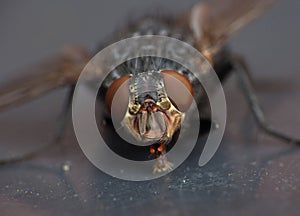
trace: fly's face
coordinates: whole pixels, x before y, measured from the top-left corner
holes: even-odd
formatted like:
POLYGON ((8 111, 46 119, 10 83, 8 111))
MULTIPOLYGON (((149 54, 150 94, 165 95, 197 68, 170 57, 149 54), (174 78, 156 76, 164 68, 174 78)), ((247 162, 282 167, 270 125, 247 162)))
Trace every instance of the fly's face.
POLYGON ((152 71, 154 72, 146 72, 137 74, 132 77, 129 88, 130 94, 128 108, 124 118, 122 121, 122 125, 127 128, 130 132, 138 141, 147 142, 169 142, 175 131, 179 129, 181 123, 184 117, 184 113, 180 112, 170 100, 166 92, 162 76, 159 72, 152 71))
POLYGON ((185 112, 189 107, 192 101, 193 89, 191 84, 184 76, 173 70, 163 70, 159 71, 154 71, 138 73, 132 76, 127 75, 115 80, 110 86, 106 94, 106 102, 109 108, 111 108, 113 99, 119 87, 122 95, 118 97, 116 104, 119 112, 122 113, 118 118, 121 123, 136 140, 142 143, 168 143, 171 139, 175 132, 179 129, 182 122, 184 120, 185 112), (190 96, 186 94, 183 96, 184 92, 188 92, 190 96), (174 83, 175 79, 180 85, 174 83), (180 89, 184 87, 186 90, 180 89))
POLYGON ((193 87, 185 76, 173 70, 160 70, 158 71, 153 71, 137 73, 133 75, 127 75, 115 80, 110 86, 106 94, 106 102, 109 108, 115 105, 122 115, 117 118, 120 123, 138 143, 143 146, 149 145, 149 152, 156 157, 162 156, 166 150, 166 145, 171 141, 174 134, 180 127, 185 117, 185 113, 192 103, 193 87), (117 91, 122 95, 118 99, 114 99, 117 91), (112 103, 113 99, 118 101, 112 103))

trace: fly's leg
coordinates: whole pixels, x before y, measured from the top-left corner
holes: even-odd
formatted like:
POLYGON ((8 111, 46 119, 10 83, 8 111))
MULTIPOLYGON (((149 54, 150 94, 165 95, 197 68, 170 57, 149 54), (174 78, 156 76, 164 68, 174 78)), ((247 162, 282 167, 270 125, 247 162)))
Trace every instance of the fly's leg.
POLYGON ((59 120, 57 128, 55 133, 54 140, 55 143, 59 143, 61 140, 66 127, 68 121, 70 116, 71 112, 72 99, 74 94, 75 89, 75 85, 71 85, 69 90, 66 101, 64 105, 63 109, 59 117, 59 120))
POLYGON ((168 160, 166 156, 166 143, 164 142, 157 147, 154 145, 153 144, 150 148, 150 153, 155 157, 156 161, 153 168, 153 173, 158 173, 172 170, 173 166, 174 165, 170 162, 168 160))
POLYGON ((300 144, 300 139, 289 136, 283 133, 272 128, 266 121, 264 115, 254 91, 248 68, 242 58, 238 56, 234 56, 233 63, 233 68, 236 72, 239 81, 241 85, 241 87, 246 98, 252 113, 257 123, 263 131, 272 136, 283 141, 293 144, 300 144))
POLYGON ((65 129, 70 115, 72 99, 74 93, 75 87, 75 85, 72 85, 68 93, 66 102, 65 103, 62 111, 59 117, 59 121, 58 126, 55 132, 54 140, 46 145, 42 147, 25 154, 10 158, 6 159, 0 160, 0 165, 11 164, 9 163, 14 163, 30 159, 37 156, 57 144, 59 144, 63 136, 63 133, 65 129))

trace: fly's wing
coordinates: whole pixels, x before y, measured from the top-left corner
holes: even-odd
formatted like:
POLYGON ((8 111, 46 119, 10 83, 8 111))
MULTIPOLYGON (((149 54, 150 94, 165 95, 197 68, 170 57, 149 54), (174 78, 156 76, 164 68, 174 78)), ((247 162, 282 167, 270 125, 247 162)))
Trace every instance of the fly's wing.
POLYGON ((51 91, 61 87, 74 84, 78 78, 81 71, 88 60, 88 55, 86 51, 78 47, 68 47, 62 51, 64 51, 60 56, 53 59, 49 59, 44 63, 37 66, 33 68, 34 71, 38 71, 39 73, 31 76, 20 79, 0 88, 0 111, 17 105, 31 100, 51 91))
POLYGON ((192 8, 190 15, 190 26, 193 32, 199 43, 200 50, 218 49, 228 38, 228 37, 253 20, 262 14, 271 6, 279 0, 213 0, 211 1, 203 2, 196 5, 192 8))

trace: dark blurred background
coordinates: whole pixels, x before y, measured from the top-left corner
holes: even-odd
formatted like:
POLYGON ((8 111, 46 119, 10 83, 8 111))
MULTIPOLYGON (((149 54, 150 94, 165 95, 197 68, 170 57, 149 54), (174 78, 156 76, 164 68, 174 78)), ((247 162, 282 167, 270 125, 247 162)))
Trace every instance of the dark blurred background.
MULTIPOLYGON (((215 157, 204 167, 197 167, 197 161, 200 154, 197 147, 188 160, 172 173, 157 180, 146 182, 127 182, 110 177, 98 170, 85 158, 76 141, 70 121, 61 144, 52 148, 38 157, 24 162, 0 167, 0 207, 1 215, 99 215, 130 215, 134 214, 151 215, 298 215, 300 191, 300 148, 286 144, 266 135, 258 129, 233 76, 224 85, 228 109, 228 123, 223 141, 215 157)), ((127 24, 128 18, 159 11, 175 15, 189 8, 198 1, 194 0, 185 1, 157 0, 142 1, 138 0, 82 1, 14 1, 2 0, 0 4, 0 86, 31 73, 27 68, 41 60, 57 54, 65 44, 77 44, 94 51, 101 41, 106 40, 112 32, 127 24)), ((253 75, 256 90, 269 122, 276 128, 291 135, 300 137, 299 128, 300 118, 299 111, 300 103, 299 42, 300 2, 296 0, 286 0, 277 4, 259 19, 252 23, 230 39, 229 43, 232 49, 245 57, 253 75)), ((48 143, 53 135, 58 116, 65 97, 66 90, 62 89, 20 107, 0 114, 0 154, 1 158, 17 155, 48 143)))

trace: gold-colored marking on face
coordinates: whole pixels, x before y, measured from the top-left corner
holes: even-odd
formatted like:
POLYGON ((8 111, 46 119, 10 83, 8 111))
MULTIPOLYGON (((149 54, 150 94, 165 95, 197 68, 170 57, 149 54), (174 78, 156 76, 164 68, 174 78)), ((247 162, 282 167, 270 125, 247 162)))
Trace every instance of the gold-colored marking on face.
POLYGON ((155 103, 151 103, 145 102, 147 104, 139 105, 140 109, 134 114, 130 111, 130 107, 137 106, 134 104, 129 104, 129 107, 123 119, 121 124, 128 129, 129 132, 139 141, 158 141, 169 142, 176 131, 179 129, 182 122, 185 114, 179 111, 171 102, 168 98, 164 98, 159 102, 155 103))
POLYGON ((169 101, 167 97, 163 97, 162 99, 161 97, 157 103, 158 106, 163 110, 168 110, 171 106, 172 103, 169 101))
POLYGON ((136 115, 139 111, 141 107, 141 104, 135 103, 133 104, 131 103, 127 106, 129 107, 128 111, 133 115, 136 115))

